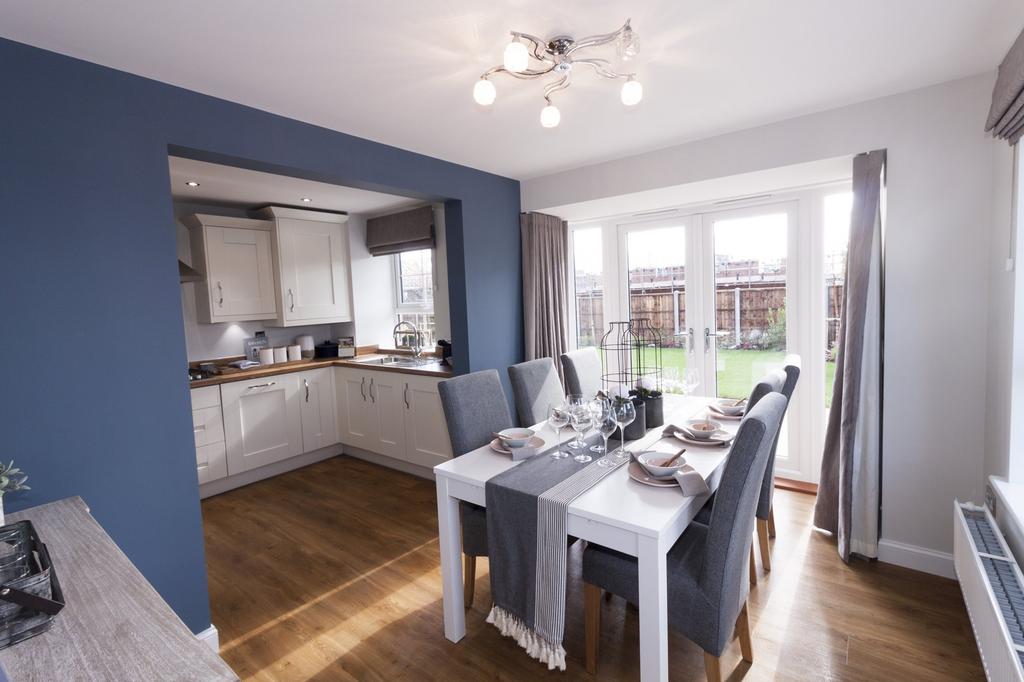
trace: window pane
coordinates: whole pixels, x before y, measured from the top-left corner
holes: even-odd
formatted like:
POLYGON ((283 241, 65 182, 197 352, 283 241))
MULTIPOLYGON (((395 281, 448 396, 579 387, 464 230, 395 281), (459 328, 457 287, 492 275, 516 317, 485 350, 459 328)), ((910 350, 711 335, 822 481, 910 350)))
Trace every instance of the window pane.
POLYGON ((432 308, 433 300, 432 249, 427 249, 398 253, 400 293, 400 304, 416 305, 432 308))
POLYGON ((604 331, 603 308, 602 255, 601 228, 590 228, 573 231, 573 242, 576 319, 577 343, 578 348, 597 346, 604 331))
POLYGON ((436 344, 436 330, 435 317, 434 313, 422 312, 413 313, 403 312, 398 314, 398 322, 404 321, 412 323, 421 332, 423 348, 424 351, 432 350, 436 344))
POLYGON ((653 328, 661 334, 663 347, 662 355, 663 389, 667 392, 681 392, 681 381, 685 375, 688 358, 686 347, 686 227, 680 226, 629 231, 626 238, 630 320, 647 319, 653 328))
POLYGON ((843 299, 850 223, 850 216, 853 196, 851 191, 826 196, 824 203, 824 264, 826 319, 826 345, 825 352, 826 362, 824 403, 826 410, 830 409, 835 375, 840 316, 843 299))

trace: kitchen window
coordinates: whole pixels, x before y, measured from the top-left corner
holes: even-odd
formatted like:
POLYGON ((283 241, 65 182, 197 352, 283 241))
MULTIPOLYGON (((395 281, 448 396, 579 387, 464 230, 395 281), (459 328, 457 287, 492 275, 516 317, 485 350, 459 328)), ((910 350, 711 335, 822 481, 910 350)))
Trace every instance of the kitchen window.
POLYGON ((436 343, 436 328, 434 310, 434 249, 422 249, 398 253, 394 256, 395 268, 395 305, 397 320, 411 322, 422 332, 424 348, 430 348, 436 343))

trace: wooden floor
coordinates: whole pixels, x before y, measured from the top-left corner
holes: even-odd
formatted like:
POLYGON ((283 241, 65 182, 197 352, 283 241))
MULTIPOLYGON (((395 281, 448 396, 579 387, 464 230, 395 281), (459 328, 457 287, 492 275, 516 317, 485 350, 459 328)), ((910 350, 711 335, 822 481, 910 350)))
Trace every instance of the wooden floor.
MULTIPOLYGON (((596 676, 587 675, 583 666, 583 604, 579 576, 579 543, 572 549, 565 643, 569 658, 567 673, 550 673, 484 621, 489 600, 486 559, 479 562, 475 606, 467 617, 467 636, 457 645, 443 638, 434 483, 343 456, 203 501, 212 620, 219 629, 223 657, 243 679, 264 680, 566 680, 630 680, 638 678, 637 611, 619 599, 604 604, 601 655, 596 676)), ((743 664, 736 641, 724 653, 723 672, 734 680, 984 680, 984 676, 957 583, 879 563, 841 564, 829 537, 811 529, 813 496, 780 490, 776 494, 777 537, 773 549, 773 572, 762 576, 750 599, 755 663, 743 664)), ((703 680, 701 650, 680 635, 670 633, 671 680, 703 680)))

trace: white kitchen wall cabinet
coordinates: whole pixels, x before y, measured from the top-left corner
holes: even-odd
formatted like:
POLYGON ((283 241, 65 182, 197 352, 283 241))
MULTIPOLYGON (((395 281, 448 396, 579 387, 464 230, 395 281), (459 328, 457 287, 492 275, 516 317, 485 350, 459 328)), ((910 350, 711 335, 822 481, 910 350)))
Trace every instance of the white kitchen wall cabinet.
POLYGON ((403 390, 404 422, 406 442, 406 460, 414 464, 431 467, 450 459, 452 455, 449 436, 437 386, 440 380, 434 377, 411 375, 402 375, 404 386, 403 390))
POLYGON ((222 384, 221 390, 226 446, 227 467, 229 475, 234 475, 301 454, 303 450, 303 432, 299 388, 300 382, 297 374, 282 374, 258 379, 222 384))
POLYGON ((183 222, 189 227, 193 268, 203 271, 204 281, 196 284, 196 303, 197 315, 200 322, 213 323, 276 319, 279 312, 275 292, 275 279, 272 236, 273 222, 199 214, 184 217, 183 222))
POLYGON ((193 425, 198 480, 200 484, 226 477, 227 473, 225 439, 221 409, 220 390, 217 386, 209 386, 190 390, 192 407, 193 425))
POLYGON ((348 240, 347 215, 280 207, 267 207, 260 214, 273 223, 273 245, 277 267, 277 326, 288 326, 348 322, 352 321, 351 280, 351 267, 348 240))
POLYGON ((335 401, 334 373, 329 367, 297 374, 299 387, 298 397, 300 408, 302 431, 302 452, 310 452, 339 442, 335 401))

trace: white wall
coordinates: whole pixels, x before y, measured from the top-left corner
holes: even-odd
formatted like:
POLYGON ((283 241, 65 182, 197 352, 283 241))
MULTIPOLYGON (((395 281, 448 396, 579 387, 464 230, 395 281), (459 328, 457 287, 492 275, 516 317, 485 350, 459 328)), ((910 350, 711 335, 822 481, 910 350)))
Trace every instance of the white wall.
POLYGON ((350 238, 350 253, 352 268, 354 319, 356 323, 357 344, 390 347, 394 345, 392 331, 396 322, 394 289, 393 258, 389 256, 371 257, 366 246, 366 216, 352 215, 349 222, 350 238))
POLYGON ((522 209, 533 210, 886 148, 888 152, 888 198, 886 250, 884 418, 882 492, 882 559, 946 573, 951 546, 950 509, 953 498, 982 500, 985 438, 980 430, 986 421, 989 291, 993 278, 994 174, 1000 145, 983 133, 994 73, 975 77, 522 182, 522 209))

